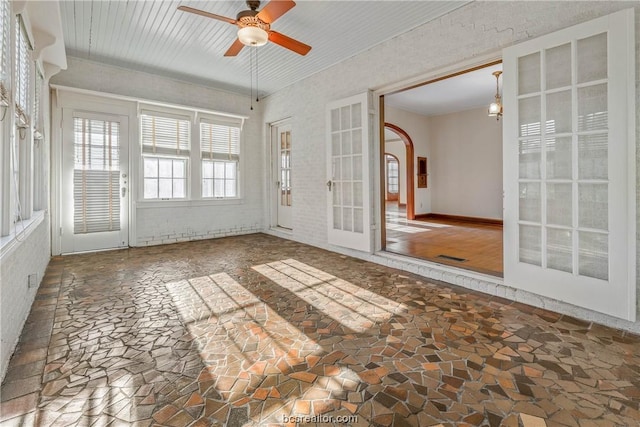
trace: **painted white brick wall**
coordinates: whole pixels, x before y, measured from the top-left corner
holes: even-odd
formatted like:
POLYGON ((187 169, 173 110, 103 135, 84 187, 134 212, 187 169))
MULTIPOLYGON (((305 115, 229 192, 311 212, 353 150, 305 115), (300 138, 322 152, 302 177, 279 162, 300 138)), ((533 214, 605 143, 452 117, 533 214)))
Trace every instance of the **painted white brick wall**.
MULTIPOLYGON (((372 89, 380 88, 490 54, 498 55, 505 47, 626 8, 636 8, 636 33, 637 107, 640 107, 640 9, 637 2, 475 2, 416 28, 279 91, 264 100, 264 122, 272 122, 291 116, 292 134, 297 147, 293 152, 293 192, 297 197, 293 209, 293 233, 280 236, 327 248, 326 163, 325 105, 329 102, 372 89)), ((602 322, 635 330, 640 329, 640 322, 619 324, 614 319, 595 316, 602 322)), ((637 139, 640 145, 640 110, 636 110, 637 139)), ((576 309, 566 308, 565 312, 590 317, 576 309)), ((489 282, 477 286, 486 287, 491 293, 495 286, 489 282)), ((640 147, 638 147, 637 165, 640 165, 640 147)), ((640 202, 640 173, 637 190, 640 202)), ((637 246, 640 254, 640 234, 637 246)), ((640 311, 640 283, 638 305, 640 311)), ((365 254, 351 253, 366 258, 365 254)), ((637 274, 640 279, 640 261, 637 274)), ((330 248, 342 252, 341 248, 330 248)), ((638 229, 640 233, 640 216, 638 229)))
MULTIPOLYGON (((16 242, 15 246, 0 259, 0 379, 4 379, 10 358, 14 351, 24 325, 29 313, 39 286, 51 257, 51 236, 49 211, 50 167, 50 120, 49 109, 45 108, 43 112, 43 121, 44 139, 37 145, 38 155, 42 156, 36 164, 42 169, 35 172, 36 178, 34 183, 35 199, 37 204, 36 208, 45 211, 33 216, 43 215, 43 221, 32 229, 27 229, 27 233, 20 238, 22 242, 16 242), (31 273, 37 275, 37 286, 28 289, 28 277, 31 273)), ((42 96, 42 105, 49 105, 50 99, 49 91, 44 90, 42 96)))
MULTIPOLYGON (((180 206, 144 207, 135 205, 135 241, 130 242, 130 246, 146 246, 259 232, 264 228, 263 213, 263 188, 259 183, 263 182, 265 160, 262 148, 262 132, 260 104, 254 105, 254 111, 250 110, 250 97, 150 74, 125 69, 74 58, 68 58, 68 69, 52 78, 52 84, 156 101, 248 116, 243 128, 241 168, 243 202, 235 204, 222 203, 203 206, 197 202, 190 206, 180 206)), ((130 188, 136 188, 139 176, 133 170, 130 188)))
POLYGON ((4 377, 10 358, 14 350, 36 294, 38 288, 50 259, 50 240, 49 219, 46 213, 45 218, 36 228, 29 232, 24 241, 18 244, 4 257, 0 261, 0 379, 4 377), (38 286, 28 288, 28 278, 29 274, 37 274, 38 286))

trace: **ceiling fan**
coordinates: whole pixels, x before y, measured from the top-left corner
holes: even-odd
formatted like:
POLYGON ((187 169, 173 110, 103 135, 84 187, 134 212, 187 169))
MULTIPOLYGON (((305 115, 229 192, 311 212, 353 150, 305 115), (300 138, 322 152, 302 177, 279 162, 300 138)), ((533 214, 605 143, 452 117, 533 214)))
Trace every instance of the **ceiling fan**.
POLYGON ((267 3, 261 10, 257 11, 260 4, 260 0, 246 0, 249 10, 240 11, 235 19, 229 18, 186 6, 179 6, 178 10, 192 13, 232 24, 238 27, 238 37, 223 56, 236 56, 244 46, 261 46, 270 41, 301 55, 305 55, 311 50, 310 46, 271 29, 271 24, 296 5, 293 0, 273 0, 267 3))

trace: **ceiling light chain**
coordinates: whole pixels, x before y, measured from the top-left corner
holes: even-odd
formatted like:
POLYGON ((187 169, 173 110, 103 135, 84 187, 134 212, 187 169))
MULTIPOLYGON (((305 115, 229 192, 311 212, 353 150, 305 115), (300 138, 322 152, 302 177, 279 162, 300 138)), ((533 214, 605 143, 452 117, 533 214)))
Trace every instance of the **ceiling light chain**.
POLYGON ((250 57, 250 103, 251 105, 250 110, 254 111, 253 110, 253 53, 251 50, 249 55, 250 57))

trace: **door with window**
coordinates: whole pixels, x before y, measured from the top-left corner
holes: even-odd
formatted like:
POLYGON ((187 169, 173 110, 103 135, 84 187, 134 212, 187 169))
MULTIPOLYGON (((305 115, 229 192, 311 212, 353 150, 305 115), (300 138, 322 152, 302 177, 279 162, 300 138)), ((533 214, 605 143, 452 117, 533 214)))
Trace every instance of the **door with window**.
POLYGON ((369 92, 330 103, 327 107, 327 127, 328 131, 327 152, 327 165, 328 239, 330 244, 372 253, 371 225, 370 186, 371 180, 369 174, 371 168, 369 130, 373 121, 370 115, 371 94, 369 92))
POLYGON ((635 89, 634 11, 622 11, 505 49, 504 54, 504 165, 505 209, 504 222, 505 284, 609 315, 633 321, 636 315, 635 242, 635 89))
POLYGON ((62 253, 69 253, 128 247, 128 140, 128 117, 74 111, 70 109, 63 109, 62 178, 62 213, 61 230, 62 253))
POLYGON ((274 163, 273 168, 275 176, 276 198, 276 226, 292 230, 292 176, 291 153, 292 148, 291 129, 291 125, 287 123, 281 123, 272 127, 272 137, 273 141, 274 163))

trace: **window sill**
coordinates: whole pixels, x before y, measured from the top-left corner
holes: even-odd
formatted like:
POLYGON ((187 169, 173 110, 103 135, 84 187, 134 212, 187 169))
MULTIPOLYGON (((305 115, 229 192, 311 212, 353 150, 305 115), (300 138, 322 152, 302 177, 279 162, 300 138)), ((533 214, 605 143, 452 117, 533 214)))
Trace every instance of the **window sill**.
POLYGON ((0 237, 0 259, 4 259, 6 257, 17 247, 44 221, 45 215, 45 209, 40 211, 34 211, 32 217, 15 224, 11 229, 9 235, 0 237))
POLYGON ((244 204, 244 199, 240 198, 234 198, 232 199, 213 199, 191 200, 145 200, 136 202, 136 208, 141 209, 168 208, 197 207, 228 206, 226 205, 240 205, 244 204))

